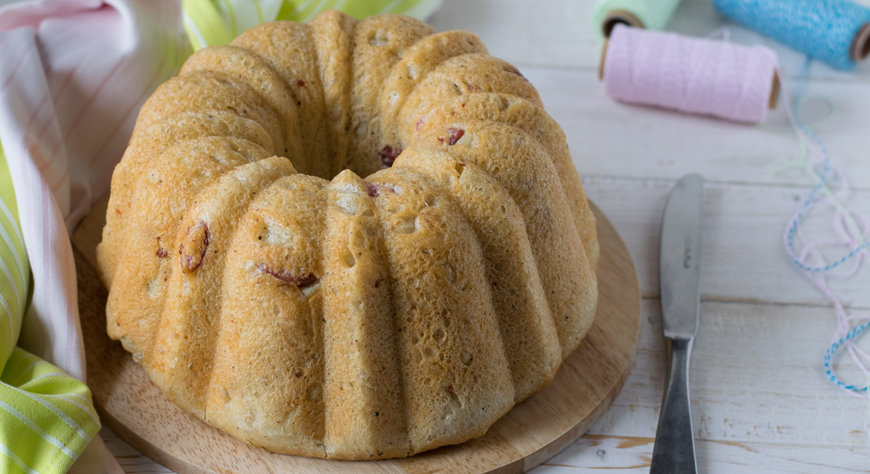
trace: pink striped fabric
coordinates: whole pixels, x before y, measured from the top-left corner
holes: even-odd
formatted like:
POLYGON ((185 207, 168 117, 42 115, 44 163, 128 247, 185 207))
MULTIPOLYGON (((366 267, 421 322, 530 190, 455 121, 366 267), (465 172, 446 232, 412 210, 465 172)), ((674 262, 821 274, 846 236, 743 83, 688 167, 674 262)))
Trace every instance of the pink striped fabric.
MULTIPOLYGON (((0 138, 14 183, 23 234, 33 274, 34 292, 18 345, 84 381, 86 374, 77 304, 76 278, 69 236, 95 200, 108 192, 112 169, 122 157, 140 106, 157 85, 176 72, 188 47, 181 23, 181 6, 178 0, 56 0, 13 4, 0 10, 0 138)), ((122 471, 108 454, 101 441, 95 442, 82 456, 72 471, 93 473, 122 471)))

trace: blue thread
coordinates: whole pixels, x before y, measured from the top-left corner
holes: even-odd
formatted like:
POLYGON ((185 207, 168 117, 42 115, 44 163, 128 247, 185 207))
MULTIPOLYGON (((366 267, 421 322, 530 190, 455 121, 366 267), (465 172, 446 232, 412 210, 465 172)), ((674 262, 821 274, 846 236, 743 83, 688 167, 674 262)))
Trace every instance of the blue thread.
POLYGON ((795 125, 808 137, 813 141, 822 153, 824 167, 818 182, 801 206, 797 215, 787 232, 787 243, 793 263, 802 270, 815 273, 831 271, 847 261, 863 250, 870 248, 870 241, 865 242, 852 250, 844 256, 830 264, 820 267, 809 267, 794 256, 798 254, 794 248, 794 238, 799 224, 820 190, 826 185, 831 167, 830 159, 825 144, 818 135, 801 123, 798 117, 801 97, 804 85, 804 80, 811 60, 809 56, 803 63, 798 79, 797 90, 793 115, 795 125))
POLYGON ((852 70, 856 64, 850 56, 850 48, 857 33, 864 24, 870 23, 870 9, 847 0, 712 0, 715 7, 721 14, 747 27, 774 39, 815 59, 821 60, 833 67, 843 70, 852 70))
MULTIPOLYGON (((798 79, 793 116, 793 123, 806 136, 814 142, 821 152, 824 160, 824 167, 818 182, 801 206, 787 233, 787 243, 791 259, 796 266, 808 272, 818 273, 832 270, 850 259, 860 252, 870 247, 870 242, 865 242, 848 253, 838 260, 823 267, 809 267, 795 257, 797 253, 794 248, 794 238, 799 224, 818 193, 826 184, 831 165, 826 146, 819 136, 799 121, 798 115, 806 74, 812 59, 808 56, 802 66, 798 79)), ((836 376, 831 368, 832 359, 837 350, 848 341, 856 338, 870 326, 870 321, 850 330, 846 335, 832 344, 826 352, 824 359, 825 373, 834 384, 847 390, 858 393, 870 392, 870 385, 861 387, 844 383, 836 376)))
POLYGON ((839 347, 847 341, 855 338, 870 326, 870 321, 854 328, 850 331, 842 338, 832 344, 826 353, 824 365, 827 375, 832 382, 841 387, 854 392, 867 392, 869 387, 868 386, 860 387, 846 384, 839 380, 830 368, 831 362, 833 355, 839 347))

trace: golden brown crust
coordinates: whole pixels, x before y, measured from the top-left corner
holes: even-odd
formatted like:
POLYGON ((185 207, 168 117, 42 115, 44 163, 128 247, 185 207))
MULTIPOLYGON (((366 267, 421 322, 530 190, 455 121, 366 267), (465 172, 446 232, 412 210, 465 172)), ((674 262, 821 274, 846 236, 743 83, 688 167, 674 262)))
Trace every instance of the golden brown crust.
POLYGON ((408 17, 396 15, 380 15, 366 18, 358 23, 354 32, 351 95, 351 129, 348 136, 349 142, 348 154, 343 167, 354 170, 359 175, 366 176, 384 167, 382 153, 388 144, 380 138, 380 111, 378 107, 378 98, 384 82, 389 76, 395 64, 400 61, 406 49, 411 47, 422 39, 434 33, 433 29, 421 21, 408 17))
POLYGON ((108 242, 112 242, 121 250, 117 260, 107 306, 107 319, 109 336, 123 341, 126 347, 142 364, 151 361, 151 349, 157 325, 162 316, 170 279, 178 270, 177 262, 179 246, 179 221, 198 195, 223 174, 249 162, 267 158, 270 154, 255 144, 237 138, 203 137, 198 139, 182 142, 171 148, 151 162, 138 181, 132 201, 138 203, 125 223, 124 227, 113 229, 108 242))
POLYGON ((280 122, 281 136, 286 148, 275 150, 282 156, 294 156, 287 147, 296 142, 299 135, 299 112, 295 94, 270 66, 254 53, 236 46, 216 46, 199 50, 187 60, 180 72, 181 77, 199 72, 207 73, 245 84, 263 99, 271 110, 275 112, 280 122))
POLYGON ((324 122, 325 107, 320 74, 317 65, 317 56, 312 45, 310 25, 283 21, 262 24, 248 30, 233 41, 230 45, 244 49, 258 56, 280 76, 291 95, 293 103, 297 111, 297 121, 287 125, 298 130, 293 140, 288 142, 285 156, 307 157, 294 163, 300 173, 326 177, 329 170, 328 158, 329 150, 324 122))
POLYGON ((446 193, 398 169, 387 169, 370 176, 366 181, 377 190, 375 199, 383 231, 385 252, 390 263, 390 282, 402 375, 402 386, 407 412, 411 454, 449 444, 455 444, 483 434, 487 428, 513 406, 515 393, 500 337, 481 249, 470 226, 446 193))
POLYGON ((430 111, 438 108, 442 102, 462 95, 486 92, 503 92, 525 99, 539 107, 543 108, 538 92, 521 74, 517 69, 505 61, 480 53, 467 53, 445 60, 423 79, 411 93, 403 105, 399 116, 406 122, 411 121, 416 125, 417 121, 425 120, 430 111))
MULTIPOLYGON (((539 390, 552 380, 562 360, 562 352, 554 318, 549 308, 547 296, 534 257, 521 210, 505 189, 489 174, 469 161, 457 159, 448 154, 424 152, 412 149, 402 154, 393 167, 414 172, 452 198, 474 230, 482 250, 500 333, 513 381, 516 401, 520 401, 539 390)), ((434 203, 438 198, 431 194, 431 199, 434 203)), ((555 254, 562 248, 550 250, 555 254)), ((539 246, 544 242, 533 242, 539 246)))
POLYGON ((420 117, 408 117, 399 130, 400 139, 411 146, 417 143, 418 137, 434 133, 450 142, 452 124, 458 121, 472 121, 479 120, 497 122, 512 125, 529 134, 543 146, 552 160, 570 206, 589 261, 593 269, 597 267, 599 252, 594 216, 589 208, 580 178, 572 161, 564 133, 557 123, 542 109, 521 98, 501 93, 478 93, 454 98, 443 102, 440 107, 428 114, 425 120, 419 121, 420 117))
POLYGON ((350 93, 352 70, 353 47, 352 43, 357 20, 336 11, 331 10, 317 16, 311 23, 312 35, 322 82, 324 98, 324 125, 327 137, 327 142, 331 145, 327 178, 337 175, 343 169, 343 163, 334 157, 346 157, 349 139, 348 133, 351 126, 350 117, 350 93))
POLYGON ((133 134, 134 139, 142 131, 158 121, 164 120, 179 114, 193 111, 202 113, 231 112, 241 117, 254 120, 268 132, 276 149, 280 150, 285 149, 281 123, 278 115, 263 97, 243 81, 208 72, 196 72, 172 78, 158 88, 142 107, 133 134))
POLYGON ((326 321, 324 335, 327 367, 326 408, 327 454, 331 457, 359 459, 370 459, 407 456, 410 450, 404 404, 393 310, 390 293, 390 275, 376 203, 368 194, 367 183, 347 169, 339 174, 328 187, 327 234, 325 245, 326 276, 323 283, 326 321))
POLYGON ((403 144, 398 135, 399 123, 404 117, 400 118, 399 113, 408 97, 422 80, 442 63, 450 58, 464 54, 475 53, 485 54, 487 50, 478 37, 465 31, 448 31, 430 35, 422 39, 404 53, 400 60, 393 68, 381 87, 378 102, 381 119, 381 135, 384 142, 401 148, 403 144))
POLYGON ((106 225, 98 252, 99 274, 110 290, 107 312, 108 335, 121 341, 173 402, 205 421, 249 443, 280 453, 342 459, 398 458, 479 436, 514 405, 546 386, 591 325, 598 296, 594 271, 598 253, 595 225, 561 129, 544 111, 538 93, 512 65, 489 56, 477 37, 462 31, 437 33, 420 21, 392 14, 359 20, 330 10, 306 25, 279 21, 250 29, 228 46, 204 49, 191 57, 177 77, 162 85, 142 107, 131 144, 114 174, 106 225))
POLYGON ((170 260, 175 269, 166 283, 166 300, 148 361, 152 378, 174 402, 208 421, 205 400, 211 376, 216 341, 225 305, 222 298, 226 258, 231 252, 230 244, 238 222, 252 199, 273 181, 295 171, 286 159, 275 157, 240 165, 225 173, 205 188, 187 208, 177 228, 178 251, 170 260))
POLYGON ((578 232, 556 168, 543 146, 531 136, 516 127, 495 121, 457 120, 450 123, 451 127, 442 132, 436 128, 421 136, 418 142, 421 148, 446 152, 460 160, 477 166, 500 183, 520 210, 532 251, 560 342, 562 359, 568 356, 580 342, 592 323, 597 305, 597 283, 595 274, 588 262, 581 236, 578 232), (461 138, 453 140, 461 132, 461 138), (563 263, 574 262, 572 266, 563 263))
POLYGON ((107 288, 111 286, 114 271, 122 252, 123 237, 112 237, 111 232, 116 229, 124 229, 126 220, 133 210, 132 205, 136 185, 142 173, 153 169, 154 162, 168 149, 177 144, 204 137, 222 137, 246 140, 260 146, 269 154, 274 154, 275 150, 270 136, 258 123, 229 112, 200 113, 196 112, 189 112, 175 115, 168 119, 151 125, 132 140, 122 160, 116 167, 113 174, 110 198, 107 215, 107 222, 103 232, 103 242, 97 247, 98 268, 102 280, 107 288))
POLYGON ((248 442, 279 452, 324 457, 324 401, 323 304, 322 281, 324 274, 322 253, 325 224, 321 210, 324 206, 326 181, 315 177, 298 174, 281 178, 259 194, 251 203, 243 218, 237 221, 237 231, 231 246, 233 251, 227 258, 226 282, 221 301, 224 308, 208 401, 208 422, 248 442))

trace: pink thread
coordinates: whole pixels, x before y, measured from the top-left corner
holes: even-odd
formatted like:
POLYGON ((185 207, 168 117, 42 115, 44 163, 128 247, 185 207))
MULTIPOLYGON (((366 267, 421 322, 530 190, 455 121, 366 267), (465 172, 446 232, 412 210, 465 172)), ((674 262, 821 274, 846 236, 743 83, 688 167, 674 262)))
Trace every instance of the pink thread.
POLYGON ((685 37, 672 33, 646 30, 617 25, 612 32, 608 43, 603 73, 607 94, 617 100, 661 107, 695 114, 710 115, 741 122, 760 122, 766 118, 777 64, 775 52, 761 45, 748 47, 723 41, 685 37))

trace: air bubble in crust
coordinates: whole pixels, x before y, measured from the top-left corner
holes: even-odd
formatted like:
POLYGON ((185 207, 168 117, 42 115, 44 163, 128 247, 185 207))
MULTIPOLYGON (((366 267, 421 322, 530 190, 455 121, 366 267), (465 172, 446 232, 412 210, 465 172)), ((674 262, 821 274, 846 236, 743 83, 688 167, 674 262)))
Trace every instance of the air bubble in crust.
POLYGON ((453 267, 449 264, 445 264, 442 266, 444 278, 447 282, 451 284, 455 283, 456 277, 456 273, 453 267))
POLYGON ((322 396, 322 388, 320 384, 316 384, 309 387, 307 391, 307 396, 309 401, 313 403, 321 402, 322 396))
POLYGON ((158 274, 156 277, 150 280, 146 284, 146 292, 150 298, 155 298, 162 294, 162 283, 163 279, 162 274, 158 274))
POLYGON ((386 45, 389 43, 389 34, 382 27, 369 39, 369 43, 371 46, 378 47, 386 45))
POLYGON ((417 229, 416 222, 417 215, 410 213, 403 213, 403 214, 395 216, 392 221, 392 230, 398 233, 405 234, 415 233, 417 229))
POLYGON ((355 263, 355 259, 353 255, 349 249, 345 248, 341 255, 341 262, 345 268, 350 268, 354 267, 355 263))
POLYGON ((346 194, 338 197, 336 204, 339 209, 345 214, 352 215, 356 215, 359 209, 359 199, 355 196, 346 194))

